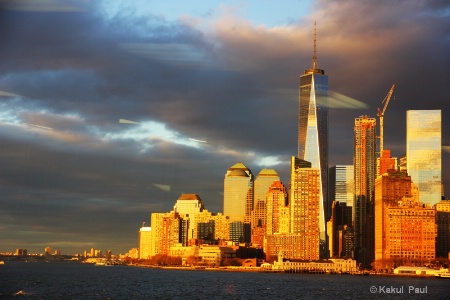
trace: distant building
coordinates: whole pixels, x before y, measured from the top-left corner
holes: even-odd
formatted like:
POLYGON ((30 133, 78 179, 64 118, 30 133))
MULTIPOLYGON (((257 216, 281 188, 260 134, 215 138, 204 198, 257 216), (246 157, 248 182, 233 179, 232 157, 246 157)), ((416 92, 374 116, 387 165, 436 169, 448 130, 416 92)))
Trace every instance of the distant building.
POLYGON ((52 251, 51 247, 45 247, 44 252, 45 255, 52 255, 52 251))
POLYGON ((386 228, 387 228, 385 237, 386 243, 385 258, 396 258, 419 259, 429 261, 435 259, 435 250, 436 226, 435 221, 436 213, 435 209, 427 205, 423 205, 412 198, 404 198, 397 207, 388 207, 385 212, 386 228))
POLYGON ((354 132, 354 152, 355 196, 353 206, 353 221, 354 235, 355 257, 358 263, 362 263, 364 267, 369 267, 374 258, 374 186, 376 175, 376 119, 364 116, 355 119, 354 132))
POLYGON ((293 259, 319 259, 321 247, 320 237, 321 231, 320 227, 321 203, 321 186, 320 171, 316 168, 311 168, 311 163, 292 156, 291 161, 291 176, 289 196, 290 218, 290 233, 301 237, 295 245, 298 248, 299 256, 289 258, 293 259))
MULTIPOLYGON (((378 176, 375 182, 375 259, 377 260, 386 258, 386 231, 390 230, 387 226, 386 213, 387 208, 392 207, 397 207, 399 202, 405 197, 408 198, 413 198, 411 177, 406 172, 398 171, 391 169, 386 171, 380 176, 378 176)), ((418 197, 414 200, 418 201, 418 197)))
POLYGON ((152 255, 151 251, 152 241, 152 232, 151 227, 141 227, 139 231, 139 254, 138 258, 141 259, 149 259, 152 255))
POLYGON ((18 250, 17 248, 14 255, 17 256, 27 256, 27 249, 22 249, 18 248, 18 250))
POLYGON ((224 215, 229 216, 230 226, 230 239, 235 242, 245 242, 250 243, 251 239, 251 213, 253 209, 253 174, 245 165, 239 162, 228 169, 224 181, 224 215))
POLYGON ((437 236, 436 241, 436 257, 450 257, 450 200, 442 200, 436 204, 435 203, 436 213, 437 236))
POLYGON ((273 270, 289 272, 298 273, 355 273, 357 270, 356 260, 349 258, 333 258, 326 260, 296 260, 290 259, 285 256, 283 252, 280 252, 278 256, 278 260, 274 262, 272 269, 273 270))
POLYGON ((287 193, 286 188, 281 181, 274 181, 270 186, 266 195, 266 229, 265 234, 269 235, 277 233, 281 233, 281 220, 282 216, 281 209, 287 207, 287 193))
POLYGON ((379 176, 385 173, 389 170, 397 170, 398 168, 397 158, 393 157, 391 157, 390 150, 383 150, 383 152, 381 153, 379 158, 377 158, 377 176, 379 176))
POLYGON ((278 182, 280 178, 275 170, 271 169, 263 169, 257 176, 254 182, 254 203, 253 210, 251 214, 252 240, 251 241, 252 245, 257 246, 262 246, 263 241, 265 232, 267 215, 266 199, 269 188, 273 182, 278 182))
POLYGON ((406 142, 407 154, 406 152, 407 166, 407 173, 411 176, 412 180, 418 187, 420 195, 420 202, 431 206, 437 203, 441 200, 441 171, 442 167, 441 154, 441 110, 409 110, 407 113, 407 122, 406 127, 407 133, 406 142))
POLYGON ((330 224, 328 232, 329 239, 329 243, 330 257, 341 257, 342 255, 341 251, 339 251, 340 239, 339 230, 342 230, 344 226, 351 227, 352 221, 352 207, 348 207, 346 203, 341 203, 337 201, 333 201, 332 206, 332 215, 329 224, 330 224))
POLYGON ((345 203, 349 207, 353 207, 354 195, 354 165, 337 165, 330 168, 329 175, 329 195, 328 199, 329 203, 328 220, 331 215, 332 202, 337 201, 340 203, 345 203))
POLYGON ((198 222, 196 219, 197 215, 204 210, 204 205, 199 195, 195 194, 182 194, 178 199, 174 207, 173 211, 179 213, 183 220, 182 224, 185 228, 180 232, 187 235, 183 236, 181 242, 185 245, 187 245, 187 241, 193 238, 197 238, 197 230, 196 226, 198 222), (188 226, 189 230, 185 227, 188 226))

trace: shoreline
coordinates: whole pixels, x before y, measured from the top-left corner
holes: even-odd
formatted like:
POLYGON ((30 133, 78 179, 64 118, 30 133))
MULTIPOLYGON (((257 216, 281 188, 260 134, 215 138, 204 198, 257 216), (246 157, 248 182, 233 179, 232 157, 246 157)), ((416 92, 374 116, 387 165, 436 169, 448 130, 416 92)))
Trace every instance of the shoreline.
POLYGON ((174 270, 197 271, 203 271, 236 272, 243 272, 266 273, 279 273, 302 274, 315 275, 319 274, 326 275, 358 276, 373 276, 396 277, 419 278, 432 278, 436 275, 417 275, 413 274, 409 275, 405 274, 381 273, 319 273, 297 272, 287 272, 283 270, 272 270, 262 269, 259 267, 238 267, 234 266, 230 267, 194 267, 172 266, 160 266, 137 264, 127 266, 131 266, 145 268, 150 268, 168 270, 174 270))

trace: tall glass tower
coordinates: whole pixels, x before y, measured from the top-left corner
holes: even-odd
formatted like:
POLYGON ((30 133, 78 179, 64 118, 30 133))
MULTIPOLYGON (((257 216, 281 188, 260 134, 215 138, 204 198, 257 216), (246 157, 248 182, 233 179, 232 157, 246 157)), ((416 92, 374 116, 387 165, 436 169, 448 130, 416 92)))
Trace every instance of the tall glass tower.
POLYGON ((421 203, 432 205, 438 203, 441 199, 441 170, 442 166, 441 157, 441 110, 409 110, 407 113, 407 152, 406 156, 407 172, 411 176, 412 182, 418 186, 419 190, 419 199, 421 203))
POLYGON ((316 45, 316 30, 314 27, 314 47, 313 64, 311 69, 307 69, 300 78, 299 103, 298 143, 298 158, 307 161, 311 162, 311 167, 320 170, 320 218, 319 222, 321 243, 325 243, 326 236, 325 232, 326 222, 325 224, 326 199, 328 184, 328 77, 322 69, 317 68, 316 45))
POLYGON ((230 226, 230 239, 235 242, 250 242, 251 234, 250 228, 251 218, 251 212, 253 208, 253 184, 254 180, 252 172, 243 164, 239 162, 228 169, 224 179, 224 215, 229 216, 230 226))

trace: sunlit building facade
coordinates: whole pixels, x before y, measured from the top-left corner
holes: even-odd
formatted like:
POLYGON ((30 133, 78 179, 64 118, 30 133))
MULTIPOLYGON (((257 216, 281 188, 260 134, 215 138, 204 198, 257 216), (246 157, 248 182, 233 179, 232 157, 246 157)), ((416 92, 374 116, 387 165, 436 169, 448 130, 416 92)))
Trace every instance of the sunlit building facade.
POLYGON ((409 110, 407 113, 407 129, 406 146, 407 150, 406 157, 407 171, 410 175, 414 183, 418 186, 419 190, 420 202, 430 205, 438 203, 441 199, 441 183, 442 185, 441 172, 442 165, 441 158, 441 110, 409 110))
POLYGON ((300 235, 299 244, 295 245, 299 248, 299 253, 300 257, 294 257, 297 259, 319 259, 321 255, 321 247, 325 247, 325 243, 321 245, 320 234, 321 199, 320 170, 316 168, 311 168, 311 163, 300 159, 296 157, 291 157, 291 177, 289 195, 290 219, 290 233, 296 235, 300 235))
POLYGON ((189 227, 187 231, 187 236, 183 238, 185 244, 187 244, 187 241, 193 238, 197 238, 197 229, 196 227, 198 222, 195 217, 204 210, 204 205, 199 195, 195 194, 182 194, 178 199, 174 206, 173 211, 179 213, 181 217, 185 220, 184 225, 189 227))
MULTIPOLYGON (((386 212, 389 207, 397 207, 399 202, 405 197, 409 198, 413 198, 411 177, 406 172, 398 171, 391 169, 376 178, 375 184, 375 209, 374 207, 375 215, 375 260, 385 259, 386 247, 386 238, 389 228, 387 227, 386 212)), ((415 200, 418 201, 417 197, 415 200)))
MULTIPOLYGON (((329 202, 337 201, 340 203, 345 203, 349 207, 353 207, 354 195, 354 165, 337 165, 330 168, 329 177, 329 196, 328 198, 329 202)), ((331 204, 329 204, 329 210, 330 208, 329 214, 331 214, 331 204)))
POLYGON ((353 223, 354 235, 355 257, 358 262, 363 264, 365 267, 369 267, 374 258, 374 187, 376 175, 376 119, 364 116, 355 119, 354 128, 354 171, 355 193, 353 207, 353 223))
POLYGON ((148 259, 152 256, 151 254, 152 240, 152 236, 151 227, 141 227, 139 231, 139 259, 148 259))
POLYGON ((252 227, 260 227, 266 224, 266 197, 270 187, 273 182, 281 180, 278 174, 274 169, 268 169, 264 168, 257 176, 254 182, 254 203, 252 221, 252 227))
POLYGON ((265 234, 271 234, 280 233, 282 212, 281 211, 282 208, 286 207, 287 203, 287 193, 286 188, 281 181, 276 181, 271 184, 267 193, 266 202, 266 212, 267 210, 266 219, 266 229, 265 234))
POLYGON ((435 259, 435 253, 436 225, 435 220, 436 214, 436 210, 428 205, 425 205, 411 198, 404 197, 397 207, 390 207, 386 209, 385 217, 386 219, 386 238, 385 258, 399 258, 416 259, 428 261, 435 259))
POLYGON ((246 242, 250 243, 251 239, 251 213, 253 209, 253 174, 245 165, 239 162, 228 169, 224 180, 224 215, 229 216, 230 226, 230 239, 235 242, 246 242))
POLYGON ((397 158, 395 157, 391 157, 391 155, 390 150, 383 150, 378 159, 377 157, 377 176, 379 176, 387 172, 392 169, 397 170, 398 168, 397 158))

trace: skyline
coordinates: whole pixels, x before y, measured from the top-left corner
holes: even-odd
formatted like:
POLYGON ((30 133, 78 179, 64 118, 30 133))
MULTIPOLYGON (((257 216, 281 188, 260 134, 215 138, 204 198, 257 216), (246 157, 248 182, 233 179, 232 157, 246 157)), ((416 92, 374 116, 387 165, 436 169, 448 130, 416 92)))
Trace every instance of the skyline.
MULTIPOLYGON (((11 251, 20 248, 41 252, 46 246, 72 253, 92 248, 124 253, 137 245, 139 228, 144 220, 148 224, 151 212, 169 211, 182 192, 199 194, 209 212, 223 212, 223 176, 230 166, 242 161, 255 175, 264 168, 275 168, 285 186, 289 181, 290 159, 297 151, 298 79, 311 66, 313 51, 313 23, 317 20, 317 67, 327 71, 330 92, 329 129, 329 166, 353 164, 353 120, 363 114, 376 119, 377 108, 393 83, 397 85, 384 118, 384 147, 397 157, 406 153, 406 110, 442 109, 442 145, 450 145, 448 110, 445 106, 450 97, 448 82, 450 66, 449 50, 450 6, 436 1, 399 2, 386 8, 373 1, 306 1, 300 13, 286 6, 274 19, 248 1, 237 1, 230 5, 220 5, 220 1, 181 9, 176 16, 166 7, 142 7, 144 1, 113 5, 111 1, 86 2, 75 7, 72 1, 24 1, 20 8, 9 1, 0 1, 0 35, 5 42, 0 48, 0 157, 2 169, 0 173, 0 251, 11 251), (119 123, 120 118, 137 123, 119 123)), ((442 174, 447 198, 450 193, 449 151, 442 151, 442 174)))

